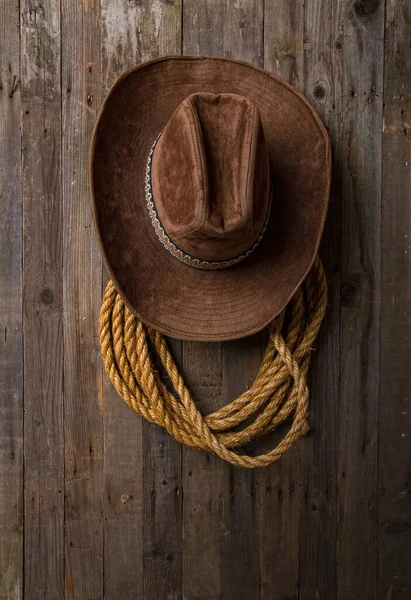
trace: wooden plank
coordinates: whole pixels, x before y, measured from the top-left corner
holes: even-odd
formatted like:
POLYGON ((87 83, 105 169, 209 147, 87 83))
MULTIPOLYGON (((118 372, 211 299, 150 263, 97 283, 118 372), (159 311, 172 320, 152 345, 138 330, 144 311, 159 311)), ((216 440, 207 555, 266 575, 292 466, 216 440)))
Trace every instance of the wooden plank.
MULTIPOLYGON (((181 2, 103 0, 101 15, 98 0, 78 4, 22 0, 20 13, 21 71, 21 105, 19 61, 19 5, 0 6, 0 148, 0 186, 3 210, 0 303, 4 336, 0 372, 4 396, 0 424, 0 598, 259 598, 407 598, 410 594, 409 437, 411 433, 409 398, 409 203, 410 173, 409 130, 411 98, 409 64, 409 21, 405 1, 386 0, 385 46, 384 42, 384 2, 334 0, 330 3, 298 0, 264 0, 247 0, 221 3, 184 0, 184 52, 227 55, 262 64, 264 38, 264 65, 301 88, 323 118, 332 136, 334 169, 330 211, 321 251, 330 284, 330 304, 312 369, 310 420, 314 431, 274 466, 256 472, 232 468, 213 456, 180 446, 156 427, 142 422, 118 397, 102 370, 96 333, 103 275, 87 202, 86 157, 91 130, 103 93, 124 68, 153 56, 180 52, 181 2), (22 486, 23 455, 22 430, 23 383, 25 399, 24 455, 25 493, 22 486), (23 587, 22 506, 25 510, 25 582, 23 587), (102 76, 100 72, 100 38, 102 42, 102 76), (64 493, 66 529, 64 547, 64 493)), ((262 341, 259 337, 230 344, 170 343, 199 407, 206 413, 229 401, 250 382, 260 360, 262 341)))
MULTIPOLYGON (((258 511, 255 499, 256 475, 247 470, 231 468, 217 458, 185 448, 183 466, 184 506, 184 559, 183 596, 187 598, 232 598, 253 597, 259 591, 259 562, 257 517, 258 511), (237 560, 248 566, 239 571, 237 560)), ((196 54, 232 56, 262 65, 262 2, 256 1, 215 3, 210 1, 200 3, 193 1, 184 1, 183 30, 183 46, 185 54, 196 54)), ((201 410, 206 414, 226 403, 242 392, 255 374, 261 358, 261 336, 256 336, 247 341, 230 344, 184 343, 183 374, 201 410)))
MULTIPOLYGON (((104 463, 105 487, 104 577, 104 589, 106 599, 129 598, 143 598, 143 470, 142 419, 132 412, 126 404, 119 396, 104 372, 102 392, 104 403, 104 463)), ((105 94, 118 76, 123 70, 141 62, 142 3, 103 0, 101 4, 102 85, 105 94)))
POLYGON ((64 447, 63 406, 62 251, 62 211, 60 177, 61 156, 60 5, 56 0, 46 0, 40 4, 23 0, 20 4, 21 16, 21 79, 23 175, 22 179, 24 226, 23 249, 24 323, 24 403, 25 409, 24 432, 25 486, 25 567, 24 598, 33 598, 56 599, 64 597, 63 522, 64 447))
MULTIPOLYGON (((151 599, 160 598, 168 598, 175 600, 181 599, 182 579, 182 549, 181 545, 182 531, 181 525, 182 519, 181 453, 181 446, 162 429, 145 422, 143 426, 143 453, 144 457, 143 472, 143 513, 144 517, 143 534, 143 598, 151 599)), ((177 360, 182 361, 179 355, 174 351, 177 360)))
POLYGON ((323 598, 329 600, 336 598, 337 590, 336 572, 337 490, 336 480, 337 450, 336 438, 339 389, 340 318, 341 210, 341 151, 343 139, 342 64, 342 2, 335 0, 331 2, 305 2, 304 27, 304 93, 320 115, 328 130, 331 139, 333 162, 332 185, 328 216, 320 250, 320 254, 326 271, 328 284, 328 306, 326 318, 319 337, 315 344, 317 350, 313 356, 310 377, 310 422, 313 431, 301 444, 301 470, 300 477, 301 493, 300 516, 300 576, 299 599, 323 598))
MULTIPOLYGON (((222 516, 223 498, 228 496, 229 467, 215 456, 189 448, 183 449, 183 598, 198 600, 206 598, 216 600, 222 597, 221 585, 222 567, 221 545, 222 541, 222 516)), ((183 366, 182 370, 185 381, 202 413, 207 414, 212 412, 222 405, 223 344, 218 343, 184 342, 183 349, 183 366)), ((183 47, 185 55, 223 55, 224 23, 224 2, 217 4, 209 0, 199 3, 194 0, 183 0, 183 47)))
POLYGON ((99 5, 95 2, 79 4, 64 0, 61 6, 62 24, 62 182, 64 227, 63 231, 64 349, 65 502, 65 586, 67 598, 103 598, 103 532, 104 524, 103 501, 103 421, 101 395, 101 380, 102 374, 96 325, 98 321, 102 272, 100 256, 96 246, 88 199, 87 167, 88 145, 100 100, 100 84, 99 5))
MULTIPOLYGON (((257 598, 260 593, 259 517, 260 505, 257 491, 259 484, 259 472, 230 466, 225 492, 223 496, 222 519, 223 532, 221 554, 221 596, 226 599, 257 598), (243 568, 238 568, 239 563, 243 568)), ((238 3, 226 2, 223 18, 224 27, 223 46, 225 56, 230 56, 263 67, 263 27, 264 15, 263 2, 259 0, 246 0, 238 3)), ((245 339, 223 344, 222 403, 227 404, 251 385, 261 363, 262 335, 256 335, 245 339)))
POLYGON ((382 231, 380 392, 379 411, 379 490, 378 508, 379 534, 378 554, 379 598, 405 599, 411 597, 411 503, 411 442, 411 357, 410 350, 411 328, 410 310, 411 236, 410 196, 411 184, 411 150, 410 141, 411 113, 411 71, 409 42, 411 34, 411 22, 409 18, 409 8, 406 3, 388 0, 386 7, 385 40, 383 151, 382 231))
POLYGON ((0 312, 2 340, 0 358, 0 377, 2 392, 2 400, 0 404, 0 599, 21 599, 23 595, 23 376, 22 353, 22 290, 21 269, 22 247, 21 168, 20 112, 19 5, 18 1, 0 6, 0 179, 2 215, 0 226, 0 312))
MULTIPOLYGON (((183 598, 197 599, 208 598, 217 600, 222 597, 221 584, 221 554, 223 498, 228 496, 229 466, 213 455, 190 448, 184 448, 183 457, 183 586, 183 598)), ((184 342, 183 369, 186 384, 202 414, 208 414, 222 405, 222 375, 223 369, 222 344, 218 343, 184 342)))
MULTIPOLYGON (((261 471, 230 466, 227 474, 228 492, 223 495, 222 525, 223 529, 222 550, 221 597, 228 600, 260 598, 260 529, 262 525, 259 489, 261 477, 261 471)), ((258 334, 247 338, 223 344, 223 385, 222 394, 223 404, 226 404, 239 395, 252 385, 262 360, 262 335, 258 334)), ((257 442, 253 447, 246 450, 252 454, 254 449, 260 449, 257 442)))
MULTIPOLYGON (((181 449, 166 433, 134 416, 105 381, 104 386, 105 403, 108 407, 105 431, 105 463, 107 496, 106 551, 105 590, 114 598, 131 592, 145 598, 164 597, 169 593, 171 598, 181 590, 181 556, 179 540, 181 536, 181 470, 180 463, 181 449), (113 553, 118 551, 119 544, 122 548, 121 560, 112 561, 113 553), (122 470, 118 469, 119 460, 123 466, 122 470)), ((102 2, 103 45, 103 81, 107 90, 121 71, 140 62, 167 53, 180 53, 180 37, 181 7, 179 3, 160 4, 156 2, 131 3, 115 2, 102 2)), ((170 342, 178 360, 181 342, 170 342)))
POLYGON ((264 58, 263 28, 264 20, 264 4, 263 0, 243 0, 240 2, 231 2, 228 0, 225 3, 225 12, 223 15, 223 24, 224 28, 223 41, 223 47, 224 55, 248 62, 261 67, 263 66, 264 58))
POLYGON ((195 0, 184 0, 183 5, 183 54, 188 55, 197 55, 224 56, 224 25, 225 3, 221 2, 217 4, 211 0, 206 0, 200 3, 195 0))
POLYGON ((344 142, 341 149, 342 165, 342 236, 341 301, 340 394, 338 412, 338 501, 337 564, 338 598, 376 598, 377 589, 377 486, 378 412, 380 285, 381 143, 384 3, 359 1, 344 6, 343 90, 344 142))
POLYGON ((177 55, 181 54, 182 48, 182 0, 169 0, 165 1, 153 0, 142 0, 141 4, 142 8, 141 51, 141 55, 144 62, 158 57, 170 55, 177 55))
POLYGON ((217 4, 211 0, 207 0, 200 3, 195 0, 185 0, 183 6, 183 46, 184 54, 202 54, 212 56, 227 56, 250 62, 262 66, 263 60, 263 5, 261 0, 245 0, 233 3, 228 1, 217 4))
MULTIPOLYGON (((147 422, 143 422, 143 540, 144 547, 143 556, 143 597, 148 599, 167 598, 175 600, 181 597, 182 583, 182 478, 181 466, 182 447, 162 429, 147 422)), ((141 48, 143 61, 166 54, 181 54, 181 24, 182 4, 180 0, 165 3, 152 0, 143 4, 141 48)), ((170 347, 177 362, 181 365, 181 341, 170 340, 170 347)))
MULTIPOLYGON (((261 568, 261 597, 274 599, 293 598, 298 597, 299 567, 299 509, 301 501, 300 492, 300 445, 307 443, 305 439, 300 441, 283 456, 280 461, 261 471, 260 494, 260 518, 261 540, 260 552, 261 568)), ((301 90, 303 86, 303 2, 299 0, 291 2, 275 0, 266 0, 264 19, 264 67, 287 80, 301 90)))
POLYGON ((304 63, 303 42, 304 33, 303 29, 304 21, 303 0, 265 0, 264 7, 264 64, 265 68, 286 80, 299 89, 303 88, 303 67, 304 63))

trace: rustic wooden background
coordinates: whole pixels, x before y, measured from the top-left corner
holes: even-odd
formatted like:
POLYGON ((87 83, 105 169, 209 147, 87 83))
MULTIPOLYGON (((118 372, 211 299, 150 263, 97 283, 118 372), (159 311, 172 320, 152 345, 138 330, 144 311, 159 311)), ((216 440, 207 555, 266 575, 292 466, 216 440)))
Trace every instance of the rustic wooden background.
MULTIPOLYGON (((6 0, 0 4, 1 81, 0 86, 1 307, 0 500, 0 599, 16 599, 273 600, 411 599, 411 140, 411 5, 406 0, 6 0), (311 433, 273 467, 253 471, 231 468, 215 457, 181 447, 160 430, 142 421, 119 399, 103 374, 97 336, 98 311, 106 277, 96 245, 87 197, 87 154, 90 136, 103 97, 119 73, 127 67, 157 56, 182 53, 233 56, 274 71, 303 91, 321 115, 332 138, 334 163, 333 186, 329 215, 321 251, 330 284, 329 310, 319 341, 311 378, 311 433)), ((173 342, 173 349, 201 406, 207 411, 228 401, 249 383, 259 363, 264 335, 236 343, 210 344, 173 342)))

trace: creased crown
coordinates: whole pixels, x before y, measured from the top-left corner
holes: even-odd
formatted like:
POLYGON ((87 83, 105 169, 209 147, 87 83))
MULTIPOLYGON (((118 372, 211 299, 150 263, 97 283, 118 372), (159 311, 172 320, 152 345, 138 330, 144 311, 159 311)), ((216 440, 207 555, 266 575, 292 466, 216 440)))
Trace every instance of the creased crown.
POLYGON ((174 244, 193 257, 209 261, 227 260, 242 254, 252 247, 263 229, 269 209, 270 180, 268 155, 258 108, 248 99, 239 95, 226 93, 222 94, 198 93, 189 96, 180 104, 170 119, 156 145, 153 157, 151 177, 154 203, 159 218, 167 234, 174 244))

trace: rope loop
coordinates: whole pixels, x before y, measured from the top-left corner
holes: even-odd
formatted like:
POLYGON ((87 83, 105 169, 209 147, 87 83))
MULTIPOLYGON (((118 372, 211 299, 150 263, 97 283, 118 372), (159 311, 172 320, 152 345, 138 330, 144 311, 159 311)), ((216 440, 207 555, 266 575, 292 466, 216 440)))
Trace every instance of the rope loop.
POLYGON ((157 331, 144 325, 123 303, 112 281, 107 284, 101 307, 99 331, 101 348, 106 372, 118 393, 137 414, 162 427, 179 442, 214 453, 234 465, 248 468, 266 466, 280 458, 300 436, 305 435, 310 428, 307 421, 308 399, 307 375, 312 348, 325 314, 327 299, 327 285, 321 261, 317 256, 312 269, 283 312, 272 321, 268 328, 269 338, 262 362, 253 385, 230 403, 205 417, 200 413, 173 359, 164 337, 157 331), (240 453, 235 449, 277 427, 286 419, 290 419, 289 430, 275 448, 256 456, 240 453), (165 385, 155 365, 155 353, 173 387, 173 392, 165 385))

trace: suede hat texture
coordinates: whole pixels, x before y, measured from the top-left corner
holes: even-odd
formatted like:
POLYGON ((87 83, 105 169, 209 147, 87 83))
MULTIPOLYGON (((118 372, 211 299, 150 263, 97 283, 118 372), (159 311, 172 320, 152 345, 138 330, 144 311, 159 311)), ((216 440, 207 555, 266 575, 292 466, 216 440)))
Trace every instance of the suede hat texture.
POLYGON ((309 271, 317 253, 326 215, 330 188, 331 156, 328 135, 318 115, 305 98, 289 84, 274 75, 243 62, 225 58, 177 56, 159 59, 142 64, 123 73, 111 89, 100 111, 91 142, 89 168, 93 216, 105 264, 122 300, 143 322, 165 334, 181 339, 219 341, 245 337, 262 329, 284 308, 309 271))

